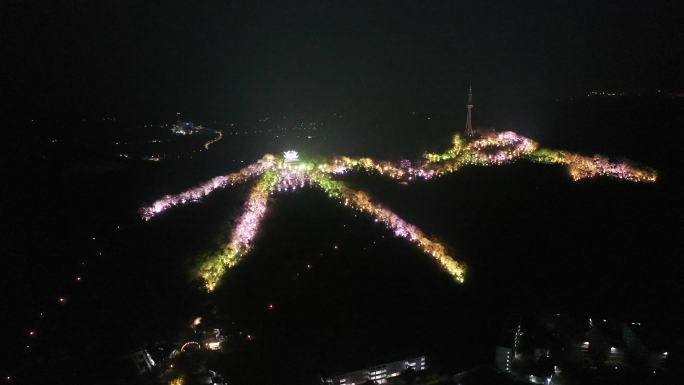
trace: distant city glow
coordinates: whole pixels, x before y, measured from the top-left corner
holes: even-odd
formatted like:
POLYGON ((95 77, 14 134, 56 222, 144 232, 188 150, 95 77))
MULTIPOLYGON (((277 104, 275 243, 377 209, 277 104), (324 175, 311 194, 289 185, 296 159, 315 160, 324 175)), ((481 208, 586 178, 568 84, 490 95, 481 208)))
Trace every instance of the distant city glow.
POLYGON ((189 190, 175 195, 168 195, 140 210, 140 214, 144 220, 148 220, 172 207, 198 201, 217 189, 244 183, 252 179, 259 178, 251 191, 227 243, 217 252, 207 258, 198 269, 198 275, 208 291, 213 291, 225 273, 251 251, 253 243, 267 210, 270 196, 280 192, 292 191, 309 186, 318 188, 340 204, 355 211, 366 214, 376 222, 382 224, 396 236, 408 240, 434 260, 459 283, 464 282, 466 266, 451 256, 445 245, 426 235, 414 225, 408 223, 393 212, 377 203, 365 192, 352 189, 336 178, 348 172, 374 173, 406 183, 416 180, 428 180, 455 172, 466 166, 492 166, 506 164, 519 160, 528 160, 536 163, 565 165, 573 181, 603 176, 634 182, 654 182, 658 176, 654 170, 636 166, 626 162, 615 162, 598 154, 590 157, 568 152, 541 148, 536 142, 510 131, 481 133, 476 137, 466 140, 457 135, 453 136, 452 145, 445 153, 426 153, 422 161, 416 162, 414 166, 405 160, 397 162, 379 161, 368 158, 335 157, 328 161, 317 162, 301 161, 297 152, 293 150, 284 151, 282 157, 268 155, 235 173, 219 176, 189 190))

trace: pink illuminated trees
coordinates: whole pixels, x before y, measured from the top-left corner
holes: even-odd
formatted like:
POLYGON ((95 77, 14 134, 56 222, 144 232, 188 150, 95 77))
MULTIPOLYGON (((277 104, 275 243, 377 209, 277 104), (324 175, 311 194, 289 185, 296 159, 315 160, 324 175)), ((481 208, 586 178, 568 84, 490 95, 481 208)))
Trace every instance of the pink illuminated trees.
POLYGON ((457 282, 464 282, 466 267, 450 255, 445 245, 427 236, 417 227, 408 223, 390 210, 375 202, 364 192, 351 189, 338 179, 340 175, 350 172, 369 172, 407 183, 416 180, 428 180, 454 172, 465 166, 490 166, 506 164, 522 159, 545 164, 560 164, 566 166, 573 180, 605 176, 633 182, 654 182, 657 178, 655 171, 619 162, 612 162, 607 158, 599 156, 588 157, 568 152, 540 148, 536 142, 512 132, 499 132, 481 133, 478 137, 465 141, 458 135, 454 136, 451 147, 443 153, 429 153, 414 167, 402 167, 400 163, 362 158, 337 157, 325 162, 310 162, 299 160, 299 155, 293 151, 287 151, 281 156, 266 155, 256 162, 234 173, 216 177, 193 188, 175 195, 168 195, 139 210, 143 220, 149 220, 172 207, 198 201, 215 190, 232 186, 257 179, 231 234, 229 242, 216 253, 203 262, 197 272, 208 292, 214 290, 226 272, 250 252, 256 235, 266 214, 269 200, 275 194, 297 190, 308 186, 321 189, 332 199, 344 206, 367 215, 382 224, 396 236, 407 240, 433 259, 457 282))

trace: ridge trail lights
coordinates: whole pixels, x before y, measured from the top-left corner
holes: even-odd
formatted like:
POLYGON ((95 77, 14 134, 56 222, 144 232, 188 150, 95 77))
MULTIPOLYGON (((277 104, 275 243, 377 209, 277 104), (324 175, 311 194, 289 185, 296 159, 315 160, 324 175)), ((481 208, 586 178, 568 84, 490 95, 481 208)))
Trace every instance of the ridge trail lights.
POLYGON ((537 142, 512 132, 484 132, 477 136, 465 139, 455 134, 451 147, 445 153, 426 153, 424 159, 413 166, 402 166, 401 162, 379 161, 369 158, 335 157, 327 161, 317 162, 301 160, 295 150, 287 150, 279 157, 267 154, 256 162, 234 173, 216 177, 184 192, 174 195, 167 195, 140 210, 140 214, 144 220, 149 220, 171 207, 198 201, 215 190, 257 179, 232 232, 229 242, 199 267, 198 275, 202 280, 207 291, 213 291, 225 273, 251 251, 255 237, 267 212, 267 207, 270 197, 280 192, 295 191, 306 186, 320 189, 331 199, 348 208, 367 215, 393 232, 395 236, 408 240, 434 260, 459 283, 464 282, 466 267, 450 255, 446 246, 426 235, 416 226, 408 223, 391 211, 376 202, 365 192, 354 190, 335 178, 348 172, 363 172, 376 174, 406 183, 417 180, 429 180, 455 172, 465 166, 492 166, 508 164, 518 160, 528 160, 536 163, 565 165, 573 181, 603 176, 634 182, 654 182, 658 176, 655 171, 625 163, 612 162, 609 158, 597 155, 590 157, 563 151, 540 148, 537 142))

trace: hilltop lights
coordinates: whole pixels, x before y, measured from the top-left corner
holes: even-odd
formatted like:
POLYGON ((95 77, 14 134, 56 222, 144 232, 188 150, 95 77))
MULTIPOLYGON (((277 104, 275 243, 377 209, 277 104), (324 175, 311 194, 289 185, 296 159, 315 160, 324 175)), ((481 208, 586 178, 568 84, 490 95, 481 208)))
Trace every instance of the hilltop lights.
POLYGON ((460 284, 464 281, 466 267, 448 254, 446 246, 427 236, 415 226, 408 223, 391 211, 372 201, 371 197, 363 191, 353 190, 334 177, 353 171, 379 174, 406 183, 417 180, 428 180, 454 172, 465 166, 492 166, 506 164, 522 159, 544 164, 561 164, 566 166, 573 180, 605 176, 633 182, 654 182, 657 178, 655 171, 630 165, 626 163, 615 163, 601 156, 588 157, 568 152, 539 148, 539 144, 512 131, 483 133, 472 139, 464 139, 457 135, 453 138, 452 147, 442 154, 429 153, 424 155, 424 160, 415 164, 378 161, 368 158, 336 157, 328 161, 317 163, 300 160, 297 152, 293 150, 284 151, 282 157, 269 155, 235 173, 219 176, 191 189, 176 195, 168 195, 139 211, 144 220, 149 220, 171 207, 198 201, 217 189, 244 183, 258 177, 258 182, 253 187, 233 230, 229 242, 200 266, 198 273, 208 291, 213 291, 226 271, 234 266, 251 251, 257 232, 266 213, 270 196, 280 192, 294 191, 309 186, 319 188, 330 198, 355 211, 367 214, 377 223, 381 223, 398 237, 406 239, 432 258, 460 284))
POLYGON ((283 156, 286 161, 294 161, 299 160, 299 155, 297 151, 292 150, 288 150, 288 151, 283 152, 283 156))

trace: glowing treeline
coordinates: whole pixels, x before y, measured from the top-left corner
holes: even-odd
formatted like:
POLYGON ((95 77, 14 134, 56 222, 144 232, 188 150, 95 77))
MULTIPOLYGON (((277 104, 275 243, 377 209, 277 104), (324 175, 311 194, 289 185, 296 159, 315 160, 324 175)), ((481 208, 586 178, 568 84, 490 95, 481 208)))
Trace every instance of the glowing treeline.
POLYGON ((454 136, 451 147, 444 153, 426 153, 424 159, 414 167, 401 168, 397 163, 385 161, 378 162, 368 158, 336 157, 331 162, 321 166, 322 170, 335 174, 342 174, 352 170, 375 172, 396 179, 407 181, 418 179, 429 179, 454 172, 465 166, 490 166, 506 164, 522 159, 545 164, 559 164, 566 165, 569 173, 574 181, 599 176, 606 176, 634 182, 654 182, 658 176, 654 170, 638 167, 627 162, 612 162, 604 156, 596 155, 589 157, 569 152, 540 148, 537 142, 512 132, 498 132, 483 133, 476 139, 466 142, 458 135, 454 136))
POLYGON ((349 188, 342 182, 331 179, 321 174, 316 174, 313 180, 315 184, 326 192, 329 197, 336 199, 346 206, 358 211, 369 214, 375 221, 383 224, 391 230, 395 236, 404 238, 419 246, 424 252, 432 257, 451 275, 459 282, 464 282, 465 266, 451 257, 447 252, 446 247, 440 243, 425 236, 419 228, 406 222, 393 212, 371 201, 370 196, 362 191, 356 191, 349 188))
POLYGON ((563 151, 545 149, 541 149, 530 154, 528 157, 531 161, 549 164, 562 164, 567 166, 569 173, 573 180, 577 180, 599 176, 606 176, 636 182, 655 182, 657 178, 657 173, 653 170, 646 168, 640 168, 625 162, 611 162, 607 157, 596 155, 589 157, 563 151))
POLYGON ((393 231, 396 236, 409 240, 438 262, 443 269, 459 282, 464 282, 465 266, 449 255, 444 245, 426 236, 417 227, 406 222, 391 211, 373 202, 365 192, 352 190, 334 177, 352 171, 377 173, 381 175, 406 182, 418 179, 427 180, 457 171, 464 166, 490 166, 510 163, 520 159, 546 164, 561 164, 566 166, 573 180, 605 176, 636 182, 653 182, 657 178, 655 171, 625 163, 611 162, 608 158, 601 156, 588 157, 568 152, 540 148, 536 142, 512 132, 491 133, 480 133, 476 139, 465 141, 458 135, 454 136, 451 147, 443 154, 428 153, 414 166, 400 166, 397 162, 379 161, 367 158, 336 157, 327 162, 288 161, 283 158, 269 155, 235 173, 217 177, 191 189, 176 195, 168 195, 140 210, 143 219, 148 220, 171 207, 197 201, 217 189, 245 182, 258 177, 258 181, 251 191, 241 215, 237 220, 229 241, 220 251, 206 260, 199 268, 199 275, 208 291, 213 291, 227 270, 234 266, 251 250, 254 239, 267 210, 269 196, 278 192, 291 191, 310 185, 322 189, 329 197, 350 208, 367 214, 393 231))
POLYGON ((526 159, 537 163, 566 165, 569 173, 573 180, 577 180, 599 176, 605 176, 635 182, 654 182, 658 174, 653 170, 646 168, 641 168, 626 162, 612 162, 604 156, 596 155, 589 157, 569 152, 540 148, 536 142, 509 131, 500 133, 493 132, 481 134, 479 138, 470 142, 464 142, 458 134, 454 137, 452 147, 443 154, 437 154, 429 153, 425 155, 427 162, 422 165, 422 169, 432 170, 436 176, 456 171, 461 167, 467 165, 478 165, 485 166, 506 164, 521 159, 526 159))
POLYGON ((238 219, 235 227, 232 232, 230 242, 226 245, 214 256, 205 261, 200 268, 199 274, 202 279, 207 290, 212 291, 215 287, 226 270, 236 265, 244 255, 248 253, 252 247, 252 242, 257 232, 261 222, 265 214, 269 197, 269 193, 279 179, 278 175, 272 171, 268 171, 263 174, 258 182, 251 191, 242 214, 238 219))
POLYGON ((152 204, 141 209, 140 213, 143 219, 148 220, 167 209, 175 206, 198 201, 205 196, 217 189, 242 183, 262 174, 270 166, 273 161, 273 156, 267 155, 260 160, 234 173, 216 177, 195 187, 175 195, 166 195, 152 204))

